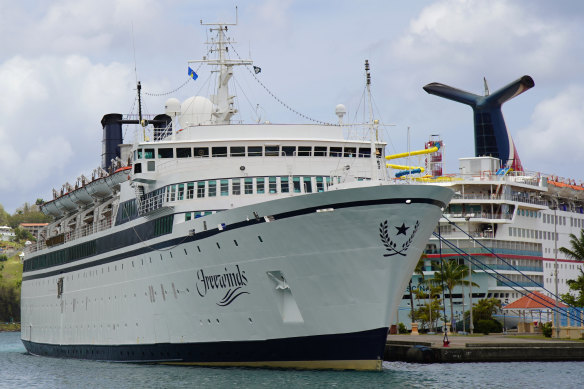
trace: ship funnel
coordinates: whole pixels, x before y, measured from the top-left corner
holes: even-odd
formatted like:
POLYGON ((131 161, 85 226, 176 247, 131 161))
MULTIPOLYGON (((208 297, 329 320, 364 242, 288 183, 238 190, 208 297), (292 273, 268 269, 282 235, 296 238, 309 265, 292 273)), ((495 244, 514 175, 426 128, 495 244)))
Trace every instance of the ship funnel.
POLYGON ((432 94, 468 105, 473 108, 474 116, 475 157, 490 156, 499 158, 504 166, 510 167, 516 171, 524 171, 511 136, 507 129, 501 110, 502 104, 536 85, 530 76, 526 75, 492 93, 481 96, 439 83, 431 83, 423 87, 426 92, 432 94))
POLYGON ((119 145, 123 143, 122 132, 122 123, 123 115, 121 114, 113 113, 104 115, 101 122, 103 128, 102 151, 102 161, 101 166, 104 170, 108 171, 111 165, 111 160, 120 157, 120 149, 119 145))

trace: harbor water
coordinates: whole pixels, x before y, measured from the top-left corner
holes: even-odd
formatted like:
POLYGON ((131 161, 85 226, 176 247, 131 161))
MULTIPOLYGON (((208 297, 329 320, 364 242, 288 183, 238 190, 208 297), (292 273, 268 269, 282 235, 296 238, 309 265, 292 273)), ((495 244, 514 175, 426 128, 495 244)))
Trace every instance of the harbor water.
POLYGON ((581 388, 583 362, 488 363, 432 364, 427 365, 396 362, 384 362, 382 372, 305 371, 229 368, 214 368, 127 364, 96 362, 38 357, 27 354, 20 340, 20 333, 0 333, 0 388, 165 388, 295 388, 450 388, 511 388, 515 387, 536 388, 581 388))

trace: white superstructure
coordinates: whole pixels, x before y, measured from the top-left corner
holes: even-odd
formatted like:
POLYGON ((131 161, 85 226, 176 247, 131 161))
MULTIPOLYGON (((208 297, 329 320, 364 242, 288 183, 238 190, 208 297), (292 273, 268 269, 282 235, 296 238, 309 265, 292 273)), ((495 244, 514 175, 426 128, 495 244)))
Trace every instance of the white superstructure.
MULTIPOLYGON (((212 26, 217 35, 209 42, 218 58, 203 61, 216 67, 218 91, 209 99, 194 96, 181 104, 176 98, 167 100, 165 114, 155 117, 133 145, 120 145, 118 160, 95 171, 90 181, 82 176, 75 186, 67 185, 42 210, 55 217, 28 251, 24 266, 22 290, 22 340, 29 352, 41 355, 115 361, 218 365, 274 366, 278 367, 380 369, 388 326, 393 319, 405 287, 425 245, 453 191, 430 185, 396 184, 386 177, 383 159, 385 144, 374 137, 376 123, 370 122, 370 140, 345 140, 342 125, 229 124, 235 108, 227 86, 234 65, 251 65, 251 61, 228 59, 226 53, 231 42, 226 36, 227 24, 212 26)), ((133 122, 116 113, 104 116, 104 146, 111 128, 133 122)), ((104 161, 108 161, 110 150, 104 147, 104 161)))

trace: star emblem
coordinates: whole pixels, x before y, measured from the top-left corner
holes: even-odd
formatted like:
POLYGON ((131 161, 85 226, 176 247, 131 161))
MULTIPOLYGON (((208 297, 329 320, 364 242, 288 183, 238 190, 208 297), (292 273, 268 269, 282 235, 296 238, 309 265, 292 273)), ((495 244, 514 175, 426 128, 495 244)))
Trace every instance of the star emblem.
POLYGON ((401 227, 394 226, 394 228, 396 228, 398 230, 396 235, 400 235, 401 234, 406 235, 407 230, 411 227, 406 227, 404 223, 403 222, 401 227))

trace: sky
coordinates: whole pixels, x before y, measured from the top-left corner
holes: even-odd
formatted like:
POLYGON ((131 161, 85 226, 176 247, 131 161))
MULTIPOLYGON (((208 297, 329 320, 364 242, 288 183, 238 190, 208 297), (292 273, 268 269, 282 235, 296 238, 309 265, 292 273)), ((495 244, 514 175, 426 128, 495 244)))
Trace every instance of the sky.
MULTIPOLYGON (((209 69, 199 68, 200 78, 167 95, 187 81, 187 60, 200 59, 206 52, 207 29, 199 22, 235 22, 235 8, 238 4, 238 25, 229 28, 239 55, 263 69, 258 77, 271 92, 295 110, 319 121, 336 122, 335 106, 341 102, 349 110, 345 122, 361 122, 365 58, 371 63, 375 117, 387 125, 383 133, 390 153, 407 151, 408 135, 411 149, 421 148, 431 134, 439 134, 444 141, 445 173, 458 173, 458 158, 474 156, 473 118, 471 108, 427 94, 421 87, 431 82, 440 82, 481 95, 485 76, 491 92, 527 74, 535 80, 535 87, 503 105, 503 113, 525 169, 584 181, 580 166, 584 166, 584 2, 577 0, 554 2, 543 0, 419 0, 415 1, 265 0, 239 2, 228 0, 55 0, 48 2, 38 0, 0 1, 0 204, 11 213, 25 202, 34 203, 37 198, 52 199, 52 188, 59 189, 66 182, 74 183, 81 174, 88 176, 100 163, 102 131, 100 120, 105 113, 137 113, 135 84, 140 79, 144 94, 143 109, 146 114, 163 113, 166 98, 175 97, 182 101, 191 96, 210 94, 209 69)), ((250 122, 257 119, 256 112, 273 123, 302 123, 307 121, 280 105, 242 68, 236 70, 233 84, 240 113, 235 119, 250 122)), ((125 142, 133 141, 133 127, 125 132, 125 142)))

